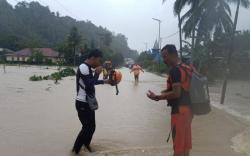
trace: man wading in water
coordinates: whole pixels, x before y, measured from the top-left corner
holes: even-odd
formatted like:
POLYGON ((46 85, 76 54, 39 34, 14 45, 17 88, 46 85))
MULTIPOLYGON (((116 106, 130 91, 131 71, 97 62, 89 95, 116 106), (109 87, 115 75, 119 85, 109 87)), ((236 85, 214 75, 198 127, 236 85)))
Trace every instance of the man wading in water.
POLYGON ((89 54, 87 59, 84 63, 80 65, 77 71, 76 80, 77 95, 76 99, 75 104, 78 114, 79 119, 82 125, 82 128, 77 137, 73 148, 71 154, 76 155, 80 152, 82 146, 86 146, 84 147, 90 152, 92 152, 90 145, 96 126, 95 123, 95 111, 98 107, 98 105, 95 96, 95 85, 104 84, 104 83, 109 84, 109 80, 98 80, 99 76, 102 71, 101 62, 103 56, 102 52, 96 49, 92 50, 91 50, 89 54), (92 68, 96 70, 95 71, 93 75, 92 68))
POLYGON ((191 124, 193 115, 192 114, 190 107, 191 100, 190 99, 189 92, 183 89, 190 84, 189 78, 185 71, 182 70, 182 68, 188 68, 188 66, 184 64, 179 61, 178 54, 175 45, 166 45, 161 51, 162 56, 165 64, 171 67, 168 78, 167 83, 167 89, 163 91, 160 95, 157 95, 151 91, 148 92, 147 95, 150 99, 157 101, 162 100, 168 100, 168 106, 171 106, 172 110, 171 115, 171 126, 173 141, 174 156, 189 156, 189 153, 192 147, 191 132, 191 124))
POLYGON ((135 82, 139 82, 139 78, 140 72, 141 70, 144 74, 144 71, 139 64, 136 64, 132 65, 132 67, 130 73, 132 73, 133 71, 134 75, 135 82))

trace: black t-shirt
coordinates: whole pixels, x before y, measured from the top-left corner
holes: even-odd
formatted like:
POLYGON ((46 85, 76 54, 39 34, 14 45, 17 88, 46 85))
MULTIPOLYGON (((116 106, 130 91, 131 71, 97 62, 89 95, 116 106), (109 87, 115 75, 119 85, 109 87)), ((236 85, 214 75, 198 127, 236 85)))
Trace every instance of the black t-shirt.
MULTIPOLYGON (((173 67, 169 72, 169 76, 167 82, 167 91, 172 91, 173 89, 173 84, 176 84, 181 83, 181 73, 178 67, 176 66, 177 67, 173 67)), ((171 106, 172 110, 171 113, 174 114, 179 112, 179 108, 178 110, 179 104, 179 98, 176 99, 168 100, 168 106, 171 106)))
MULTIPOLYGON (((168 100, 168 106, 171 106, 172 110, 171 113, 174 114, 179 113, 179 106, 182 105, 190 105, 191 102, 189 92, 185 90, 181 87, 181 95, 180 97, 176 99, 168 100)), ((182 77, 180 69, 181 68, 177 66, 175 67, 174 67, 170 70, 168 79, 167 84, 167 91, 172 91, 173 89, 173 84, 176 84, 181 86, 182 77)), ((188 82, 188 79, 187 80, 188 82)))

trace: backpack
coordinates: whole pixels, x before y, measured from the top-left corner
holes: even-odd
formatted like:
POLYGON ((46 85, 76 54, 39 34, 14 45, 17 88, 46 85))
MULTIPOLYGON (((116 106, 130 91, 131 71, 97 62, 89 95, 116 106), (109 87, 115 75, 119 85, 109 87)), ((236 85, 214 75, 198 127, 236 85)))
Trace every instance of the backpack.
POLYGON ((179 67, 180 70, 182 75, 184 74, 186 76, 182 76, 182 81, 181 79, 182 87, 184 90, 188 90, 190 98, 190 106, 191 110, 194 115, 203 115, 207 114, 211 111, 210 100, 207 77, 204 76, 198 73, 192 68, 191 67, 184 64, 180 64, 179 67))

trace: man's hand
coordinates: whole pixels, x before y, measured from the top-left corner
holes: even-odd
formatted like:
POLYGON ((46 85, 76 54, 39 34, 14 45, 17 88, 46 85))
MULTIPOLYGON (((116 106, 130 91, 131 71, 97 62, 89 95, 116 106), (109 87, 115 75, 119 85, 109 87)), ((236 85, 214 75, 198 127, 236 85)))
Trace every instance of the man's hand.
POLYGON ((148 90, 147 97, 151 99, 152 100, 159 101, 159 100, 156 95, 155 93, 154 93, 150 90, 148 90))
POLYGON ((111 80, 107 79, 105 81, 104 79, 104 84, 112 84, 111 80))
POLYGON ((163 94, 169 92, 166 90, 162 90, 161 93, 163 94))
POLYGON ((98 75, 102 73, 103 69, 103 68, 104 67, 100 66, 95 69, 95 73, 98 74, 98 75))

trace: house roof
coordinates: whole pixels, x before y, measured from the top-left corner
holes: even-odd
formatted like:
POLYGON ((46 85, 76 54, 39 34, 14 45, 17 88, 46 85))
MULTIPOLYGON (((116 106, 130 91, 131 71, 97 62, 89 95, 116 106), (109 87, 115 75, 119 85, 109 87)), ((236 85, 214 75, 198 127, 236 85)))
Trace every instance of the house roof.
POLYGON ((9 49, 4 48, 0 48, 0 55, 11 54, 15 52, 9 49))
POLYGON ((59 52, 54 50, 50 48, 32 48, 34 49, 30 48, 27 48, 23 49, 14 53, 13 55, 16 56, 31 56, 32 54, 32 52, 38 51, 36 52, 41 52, 43 56, 48 57, 59 57, 59 52))

